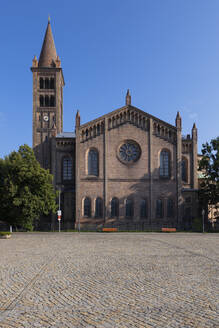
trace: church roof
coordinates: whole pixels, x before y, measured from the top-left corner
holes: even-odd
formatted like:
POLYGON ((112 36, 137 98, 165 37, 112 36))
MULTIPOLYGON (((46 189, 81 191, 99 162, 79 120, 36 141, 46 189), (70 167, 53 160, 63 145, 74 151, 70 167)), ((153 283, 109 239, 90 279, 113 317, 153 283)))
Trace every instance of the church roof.
POLYGON ((63 133, 59 133, 56 137, 57 138, 75 138, 75 133, 73 132, 61 132, 63 133))
POLYGON ((43 44, 40 55, 38 67, 53 67, 55 66, 55 62, 57 58, 57 55, 54 41, 51 27, 50 20, 49 18, 43 44))

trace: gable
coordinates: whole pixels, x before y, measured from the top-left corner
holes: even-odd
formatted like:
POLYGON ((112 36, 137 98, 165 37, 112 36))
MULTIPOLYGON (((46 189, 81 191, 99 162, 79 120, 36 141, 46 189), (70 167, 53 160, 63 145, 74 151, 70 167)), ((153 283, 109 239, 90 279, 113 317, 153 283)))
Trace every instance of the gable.
POLYGON ((176 137, 176 127, 153 116, 135 107, 129 105, 118 109, 94 120, 82 125, 79 127, 80 141, 85 142, 92 138, 96 138, 104 133, 105 129, 109 130, 118 128, 123 125, 130 124, 134 126, 138 129, 145 131, 149 131, 151 126, 152 133, 157 137, 162 138, 172 143, 175 143, 176 137))

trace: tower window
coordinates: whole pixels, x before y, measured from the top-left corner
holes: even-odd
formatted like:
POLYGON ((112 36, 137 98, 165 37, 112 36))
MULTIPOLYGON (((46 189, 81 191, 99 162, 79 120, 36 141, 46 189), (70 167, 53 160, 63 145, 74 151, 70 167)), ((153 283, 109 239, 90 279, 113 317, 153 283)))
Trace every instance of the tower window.
POLYGON ((157 218, 162 218, 163 216, 163 203, 161 199, 158 199, 156 202, 156 214, 157 218))
POLYGON ((44 98, 41 94, 39 98, 40 102, 40 107, 44 107, 44 98))
POLYGON ((54 89, 54 78, 51 78, 50 81, 50 89, 54 89))
POLYGON ((99 217, 98 218, 103 216, 103 203, 101 198, 99 196, 96 200, 95 205, 95 217, 99 217))
POLYGON ((99 169, 99 159, 98 152, 96 150, 92 149, 91 149, 88 154, 88 175, 93 175, 98 176, 99 172, 98 173, 99 169))
POLYGON ((89 197, 87 197, 84 199, 83 206, 84 204, 83 208, 84 216, 86 217, 90 217, 91 215, 91 201, 89 197))
POLYGON ((49 107, 49 96, 47 94, 45 97, 45 106, 48 107, 49 107))
POLYGON ((125 205, 125 211, 126 217, 132 217, 133 215, 133 201, 131 199, 127 199, 125 205))
POLYGON ((111 217, 119 217, 119 202, 118 198, 114 197, 113 199, 112 197, 111 204, 111 217))
POLYGON ((142 218, 146 218, 147 216, 147 203, 145 199, 142 199, 140 205, 140 217, 142 218))
POLYGON ((52 94, 50 97, 50 107, 55 107, 55 98, 52 94))
POLYGON ((63 160, 63 180, 71 180, 72 178, 72 162, 71 158, 67 157, 66 156, 63 160))
POLYGON ((163 177, 168 178, 170 175, 170 159, 169 152, 165 150, 163 150, 162 152, 161 150, 160 157, 160 176, 163 177))
POLYGON ((44 79, 41 77, 39 81, 40 81, 40 89, 44 89, 44 79))
POLYGON ((50 87, 49 79, 47 77, 45 80, 45 89, 49 89, 50 87))

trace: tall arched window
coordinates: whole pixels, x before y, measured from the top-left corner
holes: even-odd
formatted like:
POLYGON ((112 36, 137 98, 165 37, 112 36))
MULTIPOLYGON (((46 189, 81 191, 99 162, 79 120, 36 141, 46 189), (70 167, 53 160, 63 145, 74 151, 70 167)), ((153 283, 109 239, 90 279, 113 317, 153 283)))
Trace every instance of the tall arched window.
POLYGON ((127 199, 125 203, 125 211, 126 217, 132 217, 134 213, 132 212, 134 212, 133 209, 133 201, 131 199, 127 199))
POLYGON ((103 216, 103 203, 101 198, 99 196, 96 200, 95 205, 95 217, 99 217, 98 218, 103 216))
POLYGON ((45 89, 49 89, 49 85, 50 87, 49 83, 50 85, 49 80, 47 77, 45 80, 45 89))
POLYGON ((54 78, 51 78, 50 81, 50 89, 54 89, 54 78))
POLYGON ((187 170, 188 166, 188 162, 186 158, 182 158, 182 163, 181 161, 182 167, 181 165, 182 175, 182 180, 183 182, 187 182, 188 180, 188 176, 187 178, 188 172, 188 168, 187 170))
POLYGON ((145 199, 142 199, 140 203, 140 217, 142 218, 146 218, 147 216, 147 203, 145 199))
POLYGON ((168 218, 172 218, 174 215, 174 203, 173 199, 169 198, 168 197, 167 204, 167 216, 168 218))
POLYGON ((40 102, 40 107, 44 107, 44 98, 41 94, 39 98, 40 102))
POLYGON ((84 199, 83 206, 84 204, 83 209, 83 213, 85 217, 91 217, 91 201, 89 197, 87 197, 84 199))
POLYGON ((47 94, 45 97, 45 106, 48 107, 49 107, 49 96, 47 94))
POLYGON ((98 176, 99 172, 98 173, 99 169, 99 161, 98 154, 97 150, 91 149, 88 154, 88 175, 93 175, 98 176))
POLYGON ((65 157, 63 160, 63 180, 71 180, 72 178, 72 159, 68 157, 65 157))
POLYGON ((55 105, 55 98, 52 94, 50 97, 50 107, 54 107, 55 105))
POLYGON ((157 199, 156 204, 156 217, 158 218, 162 218, 163 216, 163 203, 161 199, 157 199))
POLYGON ((119 217, 119 202, 118 198, 114 197, 113 199, 112 197, 111 204, 111 217, 119 217))
POLYGON ((41 77, 39 81, 40 83, 40 89, 44 89, 44 79, 41 77))
POLYGON ((168 151, 164 150, 162 150, 160 154, 160 176, 163 177, 168 178, 170 175, 170 155, 168 151))
POLYGON ((187 219, 191 218, 191 212, 192 214, 191 207, 187 207, 185 210, 185 216, 187 219))

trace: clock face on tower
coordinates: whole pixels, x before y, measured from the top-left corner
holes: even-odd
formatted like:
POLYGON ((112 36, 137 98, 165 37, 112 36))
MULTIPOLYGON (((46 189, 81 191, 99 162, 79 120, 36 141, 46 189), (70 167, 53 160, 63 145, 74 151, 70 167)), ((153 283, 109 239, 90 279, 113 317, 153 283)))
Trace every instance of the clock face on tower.
POLYGON ((49 119, 48 115, 44 115, 43 118, 46 123, 49 119))

